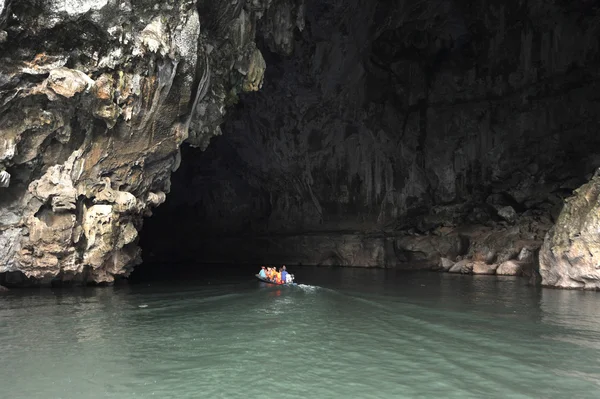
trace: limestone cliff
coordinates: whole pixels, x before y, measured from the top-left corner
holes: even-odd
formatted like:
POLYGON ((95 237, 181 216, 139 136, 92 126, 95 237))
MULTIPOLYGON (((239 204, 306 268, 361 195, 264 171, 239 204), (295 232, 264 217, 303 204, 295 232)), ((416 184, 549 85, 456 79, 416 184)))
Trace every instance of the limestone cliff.
POLYGON ((588 183, 577 189, 574 196, 568 199, 555 225, 547 235, 540 253, 540 272, 543 285, 564 288, 600 289, 600 175, 599 170, 588 183))
POLYGON ((275 50, 290 52, 290 38, 302 13, 302 7, 284 0, 164 0, 0 0, 0 272, 12 279, 17 271, 37 281, 66 280, 112 282, 115 275, 127 275, 141 259, 137 241, 143 218, 164 201, 170 189, 170 176, 180 163, 179 147, 185 141, 204 149, 212 136, 219 134, 227 104, 241 92, 258 90, 262 85, 265 62, 254 41, 258 29, 275 50), (268 24, 260 26, 263 18, 270 18, 268 24), (272 18, 271 13, 281 16, 280 20, 272 18))

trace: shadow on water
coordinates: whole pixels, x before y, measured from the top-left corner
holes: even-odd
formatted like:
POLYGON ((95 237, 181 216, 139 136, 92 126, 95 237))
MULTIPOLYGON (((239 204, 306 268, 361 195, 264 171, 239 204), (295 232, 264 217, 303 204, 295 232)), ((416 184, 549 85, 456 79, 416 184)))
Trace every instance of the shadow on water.
POLYGON ((243 265, 221 264, 202 264, 178 263, 164 264, 144 263, 136 267, 128 279, 132 284, 154 282, 160 282, 181 283, 190 282, 197 283, 242 281, 246 279, 254 279, 254 275, 260 270, 260 265, 243 265))

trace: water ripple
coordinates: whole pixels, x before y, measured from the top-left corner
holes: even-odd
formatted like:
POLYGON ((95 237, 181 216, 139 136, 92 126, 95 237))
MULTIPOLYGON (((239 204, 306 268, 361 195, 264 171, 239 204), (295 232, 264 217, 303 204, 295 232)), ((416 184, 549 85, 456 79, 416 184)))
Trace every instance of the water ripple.
POLYGON ((3 349, 0 376, 12 383, 3 385, 2 394, 12 398, 265 398, 404 398, 427 397, 462 398, 596 398, 600 379, 600 296, 542 292, 524 288, 515 280, 476 280, 417 275, 414 281, 393 277, 365 279, 352 273, 335 283, 325 279, 323 286, 265 287, 252 284, 90 290, 52 293, 28 292, 0 297, 0 344, 3 349))

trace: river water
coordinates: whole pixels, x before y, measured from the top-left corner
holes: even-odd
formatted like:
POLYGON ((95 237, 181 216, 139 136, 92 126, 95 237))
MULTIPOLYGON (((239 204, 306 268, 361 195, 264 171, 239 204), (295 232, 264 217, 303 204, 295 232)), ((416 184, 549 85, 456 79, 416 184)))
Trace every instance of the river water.
POLYGON ((0 398, 180 398, 600 398, 600 293, 530 288, 522 278, 471 277, 434 273, 406 273, 382 270, 303 268, 295 270, 300 287, 268 287, 245 272, 228 275, 188 276, 168 281, 144 281, 129 285, 104 288, 23 290, 0 295, 0 398))

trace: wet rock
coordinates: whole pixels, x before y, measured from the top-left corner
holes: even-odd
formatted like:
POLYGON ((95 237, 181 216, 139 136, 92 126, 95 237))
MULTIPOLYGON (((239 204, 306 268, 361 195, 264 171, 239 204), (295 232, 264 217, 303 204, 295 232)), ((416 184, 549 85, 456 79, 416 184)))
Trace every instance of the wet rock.
POLYGON ((522 265, 520 262, 512 260, 501 263, 496 270, 496 275, 511 276, 516 276, 521 275, 522 271, 522 265))
POLYGON ((542 278, 542 285, 564 288, 600 289, 600 241, 598 233, 600 229, 600 173, 596 172, 590 181, 576 190, 574 195, 567 200, 561 213, 555 225, 546 236, 540 254, 540 261, 539 272, 542 278))
POLYGON ((448 272, 453 273, 458 273, 467 274, 471 273, 473 269, 473 265, 472 261, 467 259, 463 259, 455 263, 448 271, 448 272))
POLYGON ((472 265, 472 273, 474 274, 485 275, 491 275, 496 274, 496 270, 498 266, 497 264, 488 264, 484 262, 479 261, 475 261, 472 265))
POLYGON ((458 262, 452 266, 449 270, 450 273, 475 274, 489 275, 494 274, 497 267, 497 265, 490 265, 484 262, 480 261, 476 261, 468 259, 465 259, 458 262))

